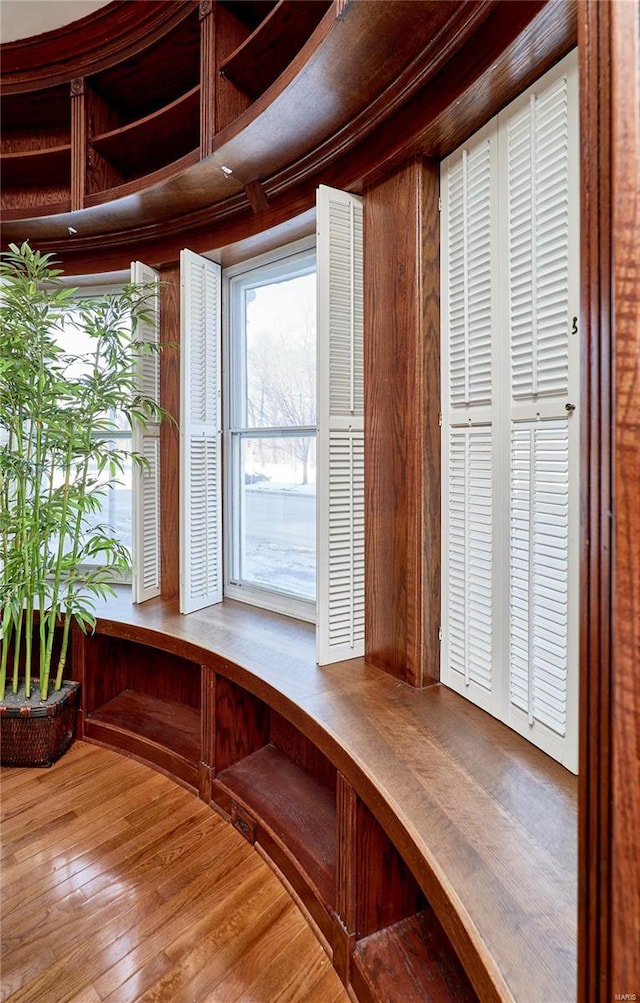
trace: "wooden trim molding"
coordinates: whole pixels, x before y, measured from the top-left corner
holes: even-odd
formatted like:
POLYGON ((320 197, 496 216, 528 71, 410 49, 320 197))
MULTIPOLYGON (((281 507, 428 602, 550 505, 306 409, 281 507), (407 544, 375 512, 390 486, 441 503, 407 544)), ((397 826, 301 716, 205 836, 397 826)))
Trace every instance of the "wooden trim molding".
POLYGON ((216 22, 211 2, 205 2, 201 0, 199 12, 200 24, 200 159, 206 158, 212 152, 213 138, 215 130, 215 78, 216 74, 215 59, 216 35, 216 22))
POLYGON ((579 886, 579 1001, 586 1003, 610 999, 608 989, 610 850, 609 818, 610 775, 611 583, 611 525, 609 515, 612 509, 611 458, 611 276, 610 121, 609 8, 596 0, 579 6, 579 43, 581 107, 581 220, 582 246, 581 267, 583 350, 582 393, 585 418, 583 425, 582 468, 581 580, 582 586, 581 634, 579 816, 580 881, 579 886))
POLYGON ((611 837, 611 989, 613 994, 640 993, 640 531, 640 510, 637 499, 640 482, 640 181, 640 6, 636 3, 611 3, 611 100, 612 253, 615 344, 613 462, 614 511, 612 616, 613 660, 611 723, 612 800, 611 837))
POLYGON ((71 108, 71 182, 70 191, 72 212, 81 209, 84 203, 86 184, 87 119, 85 79, 81 77, 72 79, 70 86, 71 108))
POLYGON ((586 415, 583 443, 581 673, 581 747, 579 801, 579 1003, 607 1003, 617 994, 636 993, 640 947, 640 866, 638 824, 640 813, 640 768, 638 758, 640 715, 640 523, 636 491, 640 478, 640 282, 637 253, 640 237, 639 6, 634 3, 603 3, 587 0, 579 5, 579 45, 581 80, 583 400, 586 415))

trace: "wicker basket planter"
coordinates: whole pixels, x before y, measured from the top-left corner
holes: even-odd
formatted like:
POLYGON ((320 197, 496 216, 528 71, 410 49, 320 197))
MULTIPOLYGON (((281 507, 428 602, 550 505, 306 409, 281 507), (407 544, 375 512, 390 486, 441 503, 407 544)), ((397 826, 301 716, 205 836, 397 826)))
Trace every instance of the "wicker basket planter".
POLYGON ((50 694, 47 701, 42 702, 37 699, 37 687, 30 701, 25 700, 24 691, 0 703, 0 762, 2 766, 39 767, 49 767, 70 747, 75 734, 76 711, 80 683, 72 681, 64 681, 61 690, 50 694))

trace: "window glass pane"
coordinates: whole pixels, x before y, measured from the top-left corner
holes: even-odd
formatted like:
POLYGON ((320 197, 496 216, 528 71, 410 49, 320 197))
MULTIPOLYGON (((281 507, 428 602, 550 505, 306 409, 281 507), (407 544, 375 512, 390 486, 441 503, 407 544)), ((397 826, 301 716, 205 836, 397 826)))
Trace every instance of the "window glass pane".
MULTIPOLYGON (((65 365, 65 375, 68 380, 85 380, 89 378, 98 361, 98 368, 107 364, 102 352, 100 359, 96 360, 97 341, 82 327, 81 314, 74 311, 66 317, 63 325, 56 330, 56 341, 67 357, 73 357, 73 362, 67 361, 63 355, 62 361, 65 365)), ((118 411, 110 411, 109 416, 113 423, 113 427, 119 430, 128 430, 129 423, 125 415, 118 411)))
POLYGON ((299 436, 236 436, 235 451, 239 458, 235 496, 238 545, 236 549, 236 580, 314 600, 316 588, 316 562, 315 435, 299 436))
MULTIPOLYGON (((132 540, 132 464, 130 456, 125 457, 124 470, 119 469, 109 462, 98 474, 96 461, 90 464, 88 474, 90 481, 94 481, 99 492, 95 512, 87 513, 82 545, 87 544, 93 526, 108 526, 112 535, 131 552, 132 540)), ((55 331, 56 341, 65 354, 74 357, 73 363, 68 362, 63 355, 61 361, 65 368, 65 376, 71 380, 88 379, 95 365, 96 339, 91 337, 81 326, 80 311, 64 319, 65 323, 55 331)), ((115 433, 113 440, 107 440, 105 447, 123 449, 130 454, 132 447, 129 423, 125 415, 119 411, 112 411, 107 415, 112 426, 109 430, 115 433)), ((97 565, 105 563, 105 555, 98 553, 82 561, 83 565, 97 565)), ((64 546, 71 547, 71 540, 67 536, 64 546)), ((101 364, 106 365, 104 358, 101 364)))
POLYGON ((314 272, 285 280, 244 288, 244 307, 246 330, 246 426, 251 427, 297 427, 316 424, 316 286, 314 272))
MULTIPOLYGON (((108 525, 114 537, 131 552, 132 542, 132 461, 128 454, 122 471, 109 465, 97 476, 95 464, 90 467, 89 475, 92 479, 97 477, 102 489, 100 512, 88 516, 87 523, 89 527, 97 525, 108 525)), ((120 438, 111 445, 126 449, 130 455, 132 445, 131 438, 120 438)), ((93 563, 102 563, 97 555, 93 563)))

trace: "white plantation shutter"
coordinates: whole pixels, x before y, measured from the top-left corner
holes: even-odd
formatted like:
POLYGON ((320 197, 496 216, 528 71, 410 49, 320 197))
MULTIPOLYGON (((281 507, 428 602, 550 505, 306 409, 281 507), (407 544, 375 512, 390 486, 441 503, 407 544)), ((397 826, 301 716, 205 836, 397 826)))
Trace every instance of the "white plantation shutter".
POLYGON ((496 692, 493 677, 494 655, 494 572, 493 561, 495 510, 493 474, 495 408, 494 403, 495 308, 497 256, 496 252, 497 228, 493 207, 497 196, 497 133, 492 124, 446 161, 442 173, 442 307, 444 332, 442 351, 443 619, 442 680, 493 713, 497 713, 496 692))
POLYGON ((447 175, 449 307, 449 380, 451 405, 488 403, 491 399, 492 367, 492 287, 491 260, 492 220, 491 216, 492 150, 491 139, 487 137, 471 149, 463 149, 459 158, 453 162, 447 175))
POLYGON ((527 714, 529 725, 538 720, 562 737, 566 732, 569 566, 568 540, 569 534, 569 440, 568 419, 555 422, 523 422, 512 427, 511 473, 510 563, 511 567, 510 701, 527 714))
POLYGON ((187 613, 222 601, 221 468, 221 401, 220 397, 221 275, 220 265, 184 249, 181 253, 181 445, 180 468, 180 612, 187 613))
POLYGON ((492 549, 493 535, 492 442, 491 427, 451 428, 449 444, 449 522, 448 631, 448 663, 450 672, 459 674, 458 688, 473 684, 490 693, 492 686, 492 549))
POLYGON ((579 198, 577 116, 577 64, 573 53, 442 164, 443 450, 443 619, 442 680, 485 708, 575 771, 577 767, 577 575, 579 367, 577 330, 579 198))
POLYGON ((318 463, 317 508, 318 543, 317 548, 317 660, 321 665, 364 654, 364 398, 363 375, 363 287, 362 202, 357 196, 320 186, 317 199, 318 350, 318 424, 317 447, 318 463))
POLYGON ((509 296, 508 309, 511 355, 508 407, 510 447, 509 536, 510 623, 508 723, 576 771, 577 621, 578 565, 575 543, 578 509, 579 358, 573 318, 578 316, 578 201, 577 70, 574 62, 567 61, 502 114, 501 157, 505 165, 507 192, 503 229, 509 296))
MULTIPOLYGON (((161 593, 160 521, 160 487, 159 424, 155 422, 134 422, 132 433, 133 450, 144 457, 144 466, 133 465, 132 478, 133 511, 132 518, 132 596, 135 603, 143 602, 161 593)), ((141 353, 137 356, 137 376, 140 391, 159 404, 159 357, 157 352, 141 353)), ((153 314, 151 321, 140 321, 136 333, 136 339, 157 344, 159 339, 159 300, 156 292, 148 305, 148 311, 153 314)), ((157 271, 137 261, 131 263, 131 281, 149 287, 158 282, 159 277, 157 271)))
POLYGON ((532 93, 525 107, 507 121, 505 130, 508 185, 508 231, 512 391, 515 399, 568 392, 569 242, 569 134, 567 77, 563 76, 541 93, 532 93))

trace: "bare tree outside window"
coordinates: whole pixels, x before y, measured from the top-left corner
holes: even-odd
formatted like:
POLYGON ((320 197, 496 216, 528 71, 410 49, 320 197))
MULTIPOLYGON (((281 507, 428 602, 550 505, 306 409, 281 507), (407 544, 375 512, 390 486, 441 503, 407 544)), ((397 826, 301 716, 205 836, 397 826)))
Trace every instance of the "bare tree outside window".
MULTIPOLYGON (((247 425, 255 427, 302 427, 316 425, 316 331, 315 276, 311 274, 248 290, 245 294, 247 353, 247 425)), ((308 484, 310 461, 315 466, 315 438, 299 437, 287 440, 287 449, 304 485, 308 484)), ((281 452, 285 447, 274 441, 273 448, 281 452)))
POLYGON ((314 252, 307 250, 250 266, 230 278, 230 425, 227 451, 232 489, 227 519, 230 530, 230 572, 226 592, 262 604, 269 592, 271 607, 312 616, 316 587, 316 279, 314 252))

